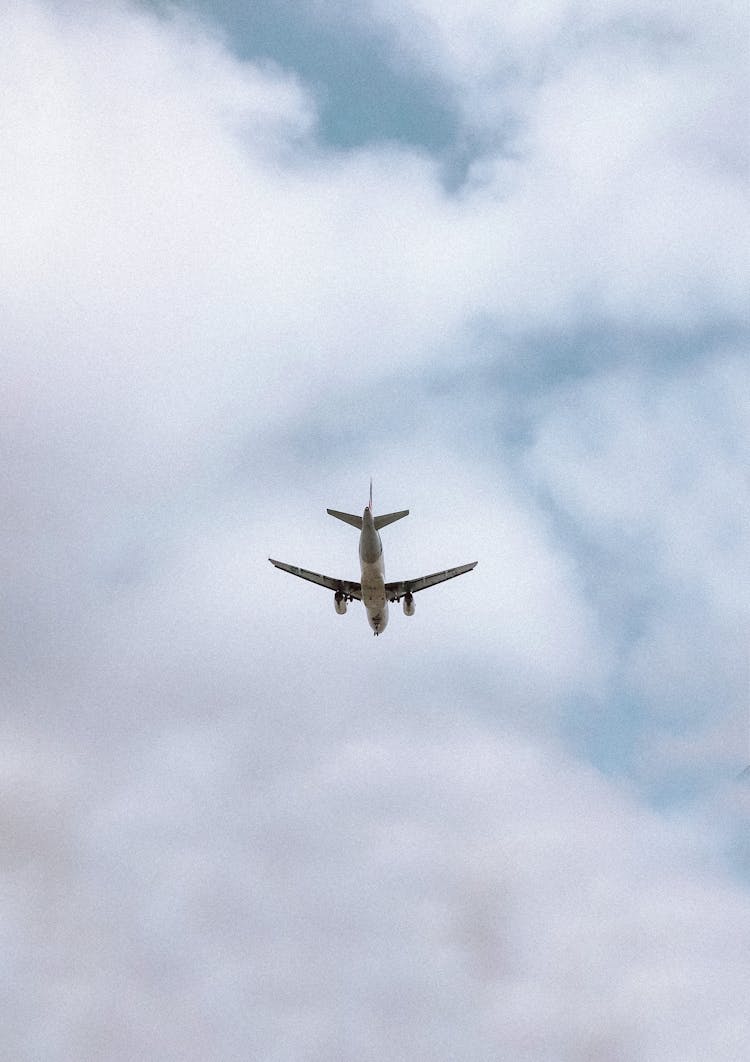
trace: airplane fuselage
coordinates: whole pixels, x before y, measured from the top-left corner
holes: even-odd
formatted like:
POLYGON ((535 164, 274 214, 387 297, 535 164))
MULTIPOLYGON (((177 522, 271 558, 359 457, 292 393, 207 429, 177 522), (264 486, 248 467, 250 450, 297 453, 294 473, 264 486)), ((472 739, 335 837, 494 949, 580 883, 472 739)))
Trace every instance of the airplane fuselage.
POLYGON ((383 548, 379 533, 375 527, 371 510, 369 506, 364 509, 359 545, 359 554, 361 569, 361 579, 362 601, 366 609, 368 621, 376 635, 380 634, 388 624, 388 603, 385 589, 383 548))

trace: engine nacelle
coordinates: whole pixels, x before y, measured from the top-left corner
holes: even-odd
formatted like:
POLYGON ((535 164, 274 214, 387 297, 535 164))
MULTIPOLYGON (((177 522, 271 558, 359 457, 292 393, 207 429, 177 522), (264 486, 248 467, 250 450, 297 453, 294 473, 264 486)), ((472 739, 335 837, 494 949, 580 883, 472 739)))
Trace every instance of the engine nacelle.
POLYGON ((406 616, 413 616, 415 612, 415 605, 412 593, 407 593, 403 598, 403 611, 406 616))
POLYGON ((335 610, 337 614, 342 615, 347 612, 347 600, 345 595, 340 591, 335 593, 334 602, 335 610))

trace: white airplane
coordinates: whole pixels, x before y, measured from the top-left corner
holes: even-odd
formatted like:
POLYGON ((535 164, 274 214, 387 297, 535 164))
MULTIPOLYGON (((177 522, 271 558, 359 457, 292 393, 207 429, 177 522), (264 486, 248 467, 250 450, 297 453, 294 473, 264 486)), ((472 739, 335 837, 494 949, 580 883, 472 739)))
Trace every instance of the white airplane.
POLYGON ((413 594, 419 591, 463 574, 475 568, 478 561, 411 580, 386 583, 384 579, 383 548, 378 530, 410 514, 408 510, 377 516, 372 515, 372 483, 370 483, 369 504, 365 507, 362 517, 329 509, 327 513, 355 527, 360 530, 359 551, 361 570, 361 583, 329 577, 269 558, 270 562, 277 568, 327 588, 334 592, 334 604, 336 612, 342 615, 346 613, 348 602, 355 599, 363 602, 367 612, 368 621, 376 636, 384 630, 388 621, 388 603, 403 600, 403 610, 406 616, 413 616, 415 609, 413 594))

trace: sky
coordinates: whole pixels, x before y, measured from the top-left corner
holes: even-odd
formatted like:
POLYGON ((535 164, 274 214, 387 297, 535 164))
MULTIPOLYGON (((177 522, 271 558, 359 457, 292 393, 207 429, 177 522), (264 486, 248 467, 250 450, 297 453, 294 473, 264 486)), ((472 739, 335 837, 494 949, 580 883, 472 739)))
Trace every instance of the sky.
POLYGON ((748 12, 738 1, 548 0, 498 5, 487 0, 256 0, 102 0, 3 0, 0 42, 0 308, 4 361, 0 396, 3 715, 0 721, 0 1057, 31 1062, 122 1062, 136 1058, 281 1062, 633 1062, 740 1062, 750 1037, 750 782, 748 642, 750 372, 748 358, 748 12), (417 596, 414 618, 394 607, 387 632, 374 639, 357 602, 340 618, 326 592, 271 568, 268 555, 338 577, 357 579, 356 533, 324 512, 363 509, 373 476, 375 511, 412 510, 383 534, 388 579, 408 578, 478 559, 476 571, 417 596))

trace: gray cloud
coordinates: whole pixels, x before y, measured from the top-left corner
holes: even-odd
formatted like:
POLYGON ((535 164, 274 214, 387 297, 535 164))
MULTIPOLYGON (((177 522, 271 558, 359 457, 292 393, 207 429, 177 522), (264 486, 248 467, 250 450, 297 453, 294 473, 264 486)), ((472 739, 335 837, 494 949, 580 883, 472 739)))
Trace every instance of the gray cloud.
MULTIPOLYGON (((442 711, 427 742, 412 723, 377 734, 382 713, 373 699, 367 706, 376 722, 357 736, 352 724, 332 742, 310 744, 308 760, 293 766, 285 755, 272 775, 260 778, 253 769, 252 722, 224 718, 193 730, 181 722, 134 756, 123 785, 107 784, 93 808, 84 811, 69 791, 58 795, 60 813, 76 823, 75 856, 60 867, 34 834, 38 852, 23 874, 25 916, 39 929, 31 945, 47 956, 44 979, 17 971, 16 990, 31 1009, 45 1003, 46 1022, 24 1027, 9 1044, 32 1055, 37 1044, 51 1057, 126 1057, 151 1042, 169 1057, 243 1057, 249 1051, 273 1058, 344 1057, 361 1048, 367 1057, 451 1057, 461 1049, 488 1060, 499 1050, 520 1052, 520 1057, 578 1057, 596 1049, 623 1058, 642 1050, 654 1058, 734 1057, 747 1034, 741 991, 747 943, 737 929, 747 923, 747 896, 716 875, 702 882, 690 865, 708 854, 698 835, 664 824, 558 753, 455 723, 442 711), (34 885, 38 870, 50 881, 34 885)), ((307 710, 325 711, 326 701, 308 697, 307 710)))

